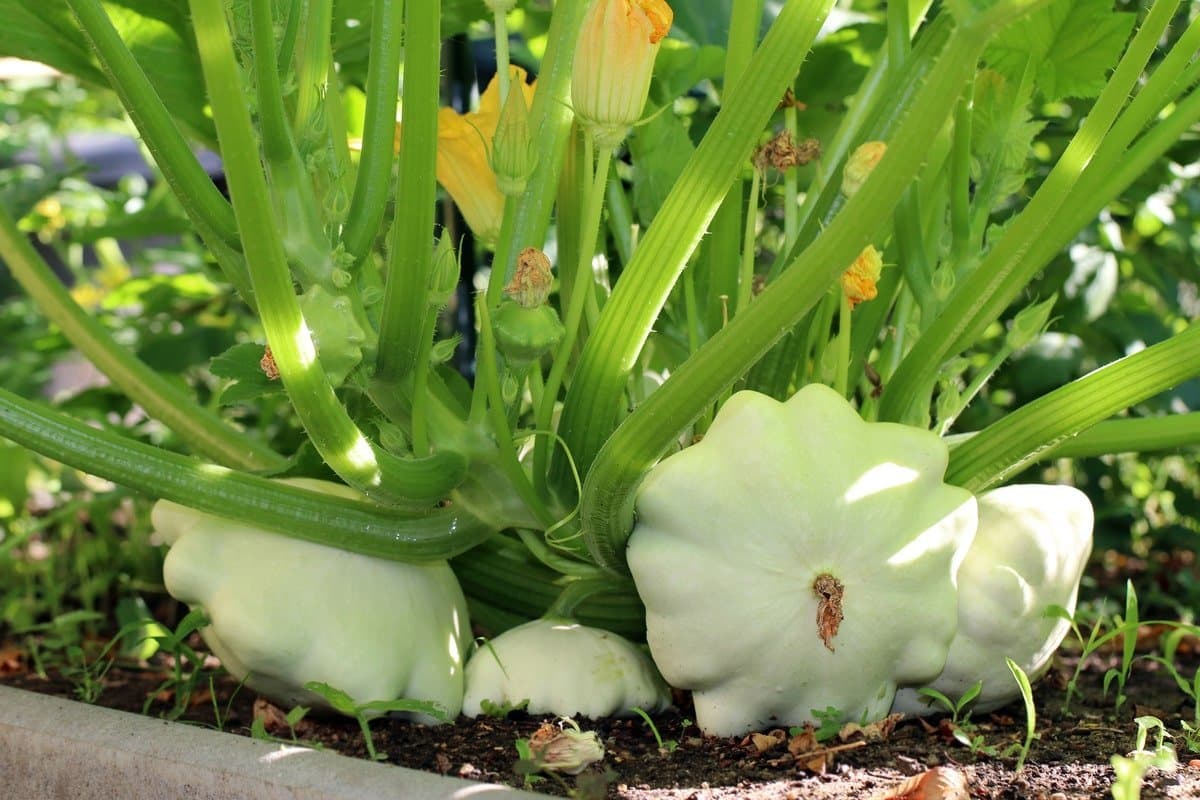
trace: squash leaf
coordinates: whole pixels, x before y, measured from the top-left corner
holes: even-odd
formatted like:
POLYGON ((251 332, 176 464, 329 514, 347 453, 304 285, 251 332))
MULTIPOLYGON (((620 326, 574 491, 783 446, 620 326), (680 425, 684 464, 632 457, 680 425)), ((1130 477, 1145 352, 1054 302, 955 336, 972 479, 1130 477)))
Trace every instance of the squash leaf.
POLYGON ((1053 0, 1049 4, 1023 17, 1000 33, 985 53, 984 61, 1015 83, 1019 82, 1028 59, 1033 58, 1036 70, 1035 82, 1044 100, 1051 102, 1068 98, 1088 98, 1097 96, 1104 86, 1107 71, 1116 64, 1134 24, 1135 14, 1114 12, 1111 0, 1053 0))

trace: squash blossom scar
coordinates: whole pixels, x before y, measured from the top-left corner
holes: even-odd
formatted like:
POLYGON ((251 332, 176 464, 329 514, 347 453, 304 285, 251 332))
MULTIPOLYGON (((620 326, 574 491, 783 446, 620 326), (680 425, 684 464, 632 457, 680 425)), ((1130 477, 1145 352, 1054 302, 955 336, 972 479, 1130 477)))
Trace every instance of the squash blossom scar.
POLYGON ((835 651, 832 642, 844 618, 842 602, 844 591, 844 585, 830 574, 821 574, 814 580, 813 591, 818 600, 816 620, 818 635, 830 653, 835 651))

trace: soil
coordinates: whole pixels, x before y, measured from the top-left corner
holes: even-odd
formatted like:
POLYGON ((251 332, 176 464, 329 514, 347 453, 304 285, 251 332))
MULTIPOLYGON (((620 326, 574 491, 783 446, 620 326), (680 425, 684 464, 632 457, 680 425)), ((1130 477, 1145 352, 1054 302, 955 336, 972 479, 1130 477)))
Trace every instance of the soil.
MULTIPOLYGON (((779 731, 745 738, 705 738, 692 723, 687 695, 677 695, 678 710, 653 716, 654 727, 672 746, 660 747, 650 726, 643 719, 580 720, 583 730, 597 733, 607 754, 579 776, 532 775, 530 788, 550 794, 643 799, 793 798, 902 800, 906 798, 1107 798, 1114 776, 1109 760, 1134 749, 1137 716, 1157 716, 1174 736, 1180 763, 1174 771, 1151 769, 1145 777, 1142 798, 1200 797, 1200 760, 1189 760, 1180 721, 1194 719, 1195 705, 1162 665, 1146 658, 1135 661, 1126 687, 1127 699, 1117 710, 1115 685, 1103 694, 1104 673, 1120 664, 1118 653, 1092 655, 1080 671, 1079 695, 1064 714, 1067 681, 1077 665, 1070 657, 1061 659, 1035 690, 1037 733, 1024 768, 1016 771, 1016 754, 1025 736, 1025 714, 1022 702, 956 726, 945 718, 892 721, 863 731, 847 729, 818 744, 809 732, 779 731), (933 789, 934 779, 967 782, 967 794, 933 789), (904 793, 923 778, 916 793, 904 793), (974 749, 959 740, 974 740, 974 749)), ((454 725, 424 727, 399 720, 381 719, 370 723, 375 749, 388 763, 476 780, 525 786, 526 776, 515 745, 551 721, 514 712, 509 719, 460 720, 454 725)), ((290 743, 294 736, 281 712, 225 678, 215 681, 215 704, 206 681, 192 694, 184 720, 248 736, 256 714, 271 734, 290 743), (213 708, 221 708, 222 722, 218 727, 213 708)), ((167 676, 165 665, 132 669, 118 665, 107 671, 98 704, 138 712, 153 694, 149 714, 166 714, 174 701, 171 692, 156 692, 167 676)), ((354 757, 368 757, 363 735, 354 720, 305 718, 293 733, 302 742, 354 757)), ((20 647, 0 645, 0 683, 38 692, 73 697, 77 684, 50 670, 45 678, 35 675, 20 647)), ((1179 671, 1190 678, 1200 664, 1196 650, 1183 647, 1179 671)))

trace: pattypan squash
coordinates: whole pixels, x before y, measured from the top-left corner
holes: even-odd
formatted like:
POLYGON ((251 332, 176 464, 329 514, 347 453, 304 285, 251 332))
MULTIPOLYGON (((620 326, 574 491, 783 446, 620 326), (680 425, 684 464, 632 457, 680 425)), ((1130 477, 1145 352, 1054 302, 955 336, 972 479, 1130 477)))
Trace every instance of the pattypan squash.
POLYGON ((633 644, 617 634, 560 618, 541 618, 510 629, 481 646, 467 663, 463 714, 472 718, 482 715, 485 700, 498 708, 523 706, 530 714, 553 714, 565 717, 580 715, 592 718, 628 714, 636 707, 649 712, 665 709, 670 703, 670 693, 648 658, 633 644))
MULTIPOLYGON (((980 712, 997 708, 1019 697, 1019 688, 1004 660, 1011 657, 1032 680, 1047 669, 1053 654, 1069 630, 1069 621, 1046 613, 1049 606, 1058 606, 1073 614, 1080 580, 1092 546, 1093 509, 1086 495, 1070 486, 1012 485, 984 493, 979 499, 979 528, 958 575, 958 627, 944 671, 930 686, 953 700, 982 679, 981 691, 972 708, 980 712)), ((898 692, 893 711, 919 715, 939 710, 913 688, 898 692)))
POLYGON ((628 564, 647 611, 647 640, 656 664, 671 685, 693 690, 698 725, 707 733, 721 735, 803 723, 833 707, 847 720, 878 719, 889 713, 898 685, 924 684, 942 672, 957 623, 956 574, 976 529, 976 500, 967 490, 943 484, 948 447, 934 434, 898 424, 865 422, 838 392, 813 383, 783 403, 747 390, 730 397, 701 441, 659 463, 645 479, 637 500, 638 520, 627 547, 628 564))
MULTIPOLYGON (((278 535, 248 524, 199 512, 168 501, 157 502, 151 516, 158 535, 171 546, 164 563, 164 581, 172 597, 204 610, 210 622, 200 633, 228 671, 257 691, 285 705, 327 705, 321 697, 302 688, 307 682, 319 681, 341 690, 359 702, 402 698, 436 702, 452 717, 460 711, 463 686, 463 656, 471 638, 464 596, 447 562, 409 564, 374 558, 278 535)), ((360 498, 354 489, 322 481, 295 479, 286 482, 335 495, 360 498)))

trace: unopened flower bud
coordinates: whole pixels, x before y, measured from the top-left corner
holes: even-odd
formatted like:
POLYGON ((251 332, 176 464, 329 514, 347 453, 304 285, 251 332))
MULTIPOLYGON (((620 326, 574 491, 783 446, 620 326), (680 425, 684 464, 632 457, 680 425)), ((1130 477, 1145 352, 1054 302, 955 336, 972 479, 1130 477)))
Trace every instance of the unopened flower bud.
POLYGON ((443 233, 435 246, 428 299, 430 305, 440 308, 448 303, 457 286, 461 269, 458 258, 448 235, 443 233))
POLYGON ((380 443, 384 449, 395 455, 405 455, 409 453, 410 445, 407 437, 401 428, 389 422, 381 421, 378 425, 380 443))
MULTIPOLYGON (((528 116, 525 93, 518 90, 508 92, 501 111, 493 139, 490 163, 500 191, 507 196, 516 196, 522 193, 538 162, 537 152, 529 131, 528 116)), ((520 82, 523 78, 514 70, 514 82, 520 82)))
POLYGON ((841 275, 841 284, 852 309, 862 302, 874 299, 877 295, 877 283, 881 275, 882 260, 880 255, 873 245, 868 245, 860 253, 853 263, 841 275))
POLYGON ((623 140, 628 128, 640 119, 648 94, 653 65, 661 42, 671 27, 674 12, 664 0, 594 0, 584 19, 575 53, 572 80, 572 102, 576 114, 595 137, 598 146, 613 148, 623 140))
POLYGON ((577 775, 590 765, 604 759, 605 750, 596 733, 580 731, 577 723, 567 719, 571 727, 560 729, 551 723, 545 723, 529 738, 529 749, 535 763, 540 770, 558 772, 570 775, 577 775))
POLYGON ((943 264, 939 268, 935 270, 931 278, 931 284, 935 297, 940 301, 944 301, 948 299, 953 292, 956 284, 956 276, 953 268, 947 264, 943 264))
POLYGON ((1018 350, 1029 345, 1044 332, 1054 305, 1057 300, 1057 293, 1046 300, 1029 306, 1018 313, 1012 321, 1010 329, 1007 334, 1007 344, 1014 350, 1018 350))
POLYGON ((862 144, 851 154, 844 169, 841 191, 849 199, 859 190, 886 152, 887 146, 885 142, 879 141, 870 141, 862 144))
POLYGON ((551 265, 547 256, 541 251, 535 248, 526 248, 519 253, 513 277, 504 289, 505 293, 524 308, 532 308, 544 305, 551 291, 553 278, 551 265))

